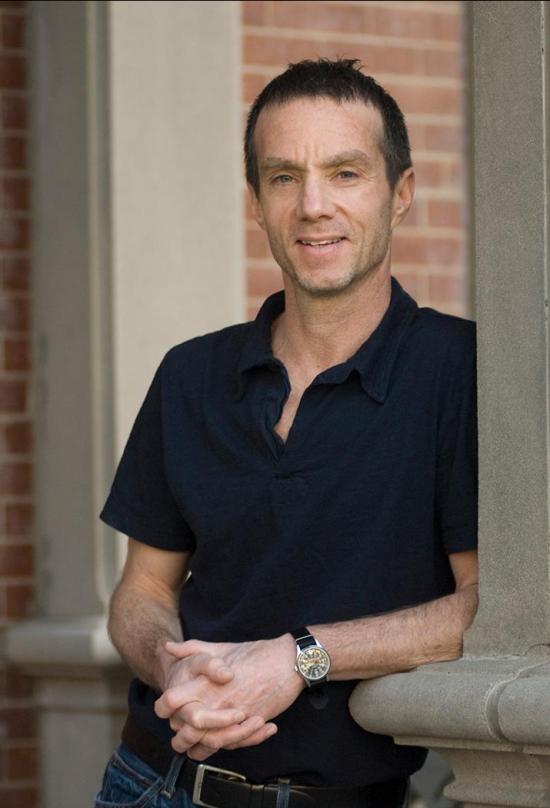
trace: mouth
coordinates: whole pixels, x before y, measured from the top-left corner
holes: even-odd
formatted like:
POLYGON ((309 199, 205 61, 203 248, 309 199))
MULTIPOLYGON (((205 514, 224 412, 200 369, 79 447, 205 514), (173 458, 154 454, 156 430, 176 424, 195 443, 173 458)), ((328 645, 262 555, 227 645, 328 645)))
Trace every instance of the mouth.
POLYGON ((321 249, 333 245, 338 244, 345 239, 342 237, 333 237, 335 238, 321 239, 298 239, 296 242, 304 246, 309 247, 321 249))

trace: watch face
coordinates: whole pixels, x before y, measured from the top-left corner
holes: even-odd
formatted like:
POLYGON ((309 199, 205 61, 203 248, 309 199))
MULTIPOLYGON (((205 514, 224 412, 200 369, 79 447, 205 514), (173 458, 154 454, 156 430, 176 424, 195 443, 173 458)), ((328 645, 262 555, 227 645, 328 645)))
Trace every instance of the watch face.
POLYGON ((315 681, 325 678, 330 668, 330 658, 327 652, 322 648, 316 646, 312 646, 301 651, 297 658, 296 666, 299 672, 305 679, 315 681))

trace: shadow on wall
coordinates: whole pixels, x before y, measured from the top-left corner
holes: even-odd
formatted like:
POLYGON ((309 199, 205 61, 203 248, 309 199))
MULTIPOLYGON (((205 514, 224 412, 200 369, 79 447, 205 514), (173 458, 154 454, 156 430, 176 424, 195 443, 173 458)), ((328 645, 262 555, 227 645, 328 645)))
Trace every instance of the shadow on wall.
POLYGON ((409 808, 462 808, 462 804, 445 798, 442 794, 445 787, 452 779, 452 773, 443 759, 435 753, 430 752, 423 768, 412 777, 412 784, 410 804, 409 808))

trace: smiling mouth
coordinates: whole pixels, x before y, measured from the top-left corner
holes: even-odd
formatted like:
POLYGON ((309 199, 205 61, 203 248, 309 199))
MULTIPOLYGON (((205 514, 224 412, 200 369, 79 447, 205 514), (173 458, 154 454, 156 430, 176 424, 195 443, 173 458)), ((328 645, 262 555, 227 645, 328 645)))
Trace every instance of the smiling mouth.
POLYGON ((319 240, 310 240, 298 239, 298 243, 307 246, 318 247, 322 247, 338 243, 345 239, 338 237, 333 239, 319 240))

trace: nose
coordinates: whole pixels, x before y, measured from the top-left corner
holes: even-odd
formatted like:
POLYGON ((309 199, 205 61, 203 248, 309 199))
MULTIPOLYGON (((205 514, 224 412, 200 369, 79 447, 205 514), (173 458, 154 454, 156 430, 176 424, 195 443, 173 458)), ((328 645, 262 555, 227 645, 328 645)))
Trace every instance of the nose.
POLYGON ((311 177, 305 177, 301 185, 297 212, 300 219, 305 220, 317 220, 321 218, 330 218, 334 215, 335 209, 334 203, 331 197, 330 190, 322 179, 311 177))

